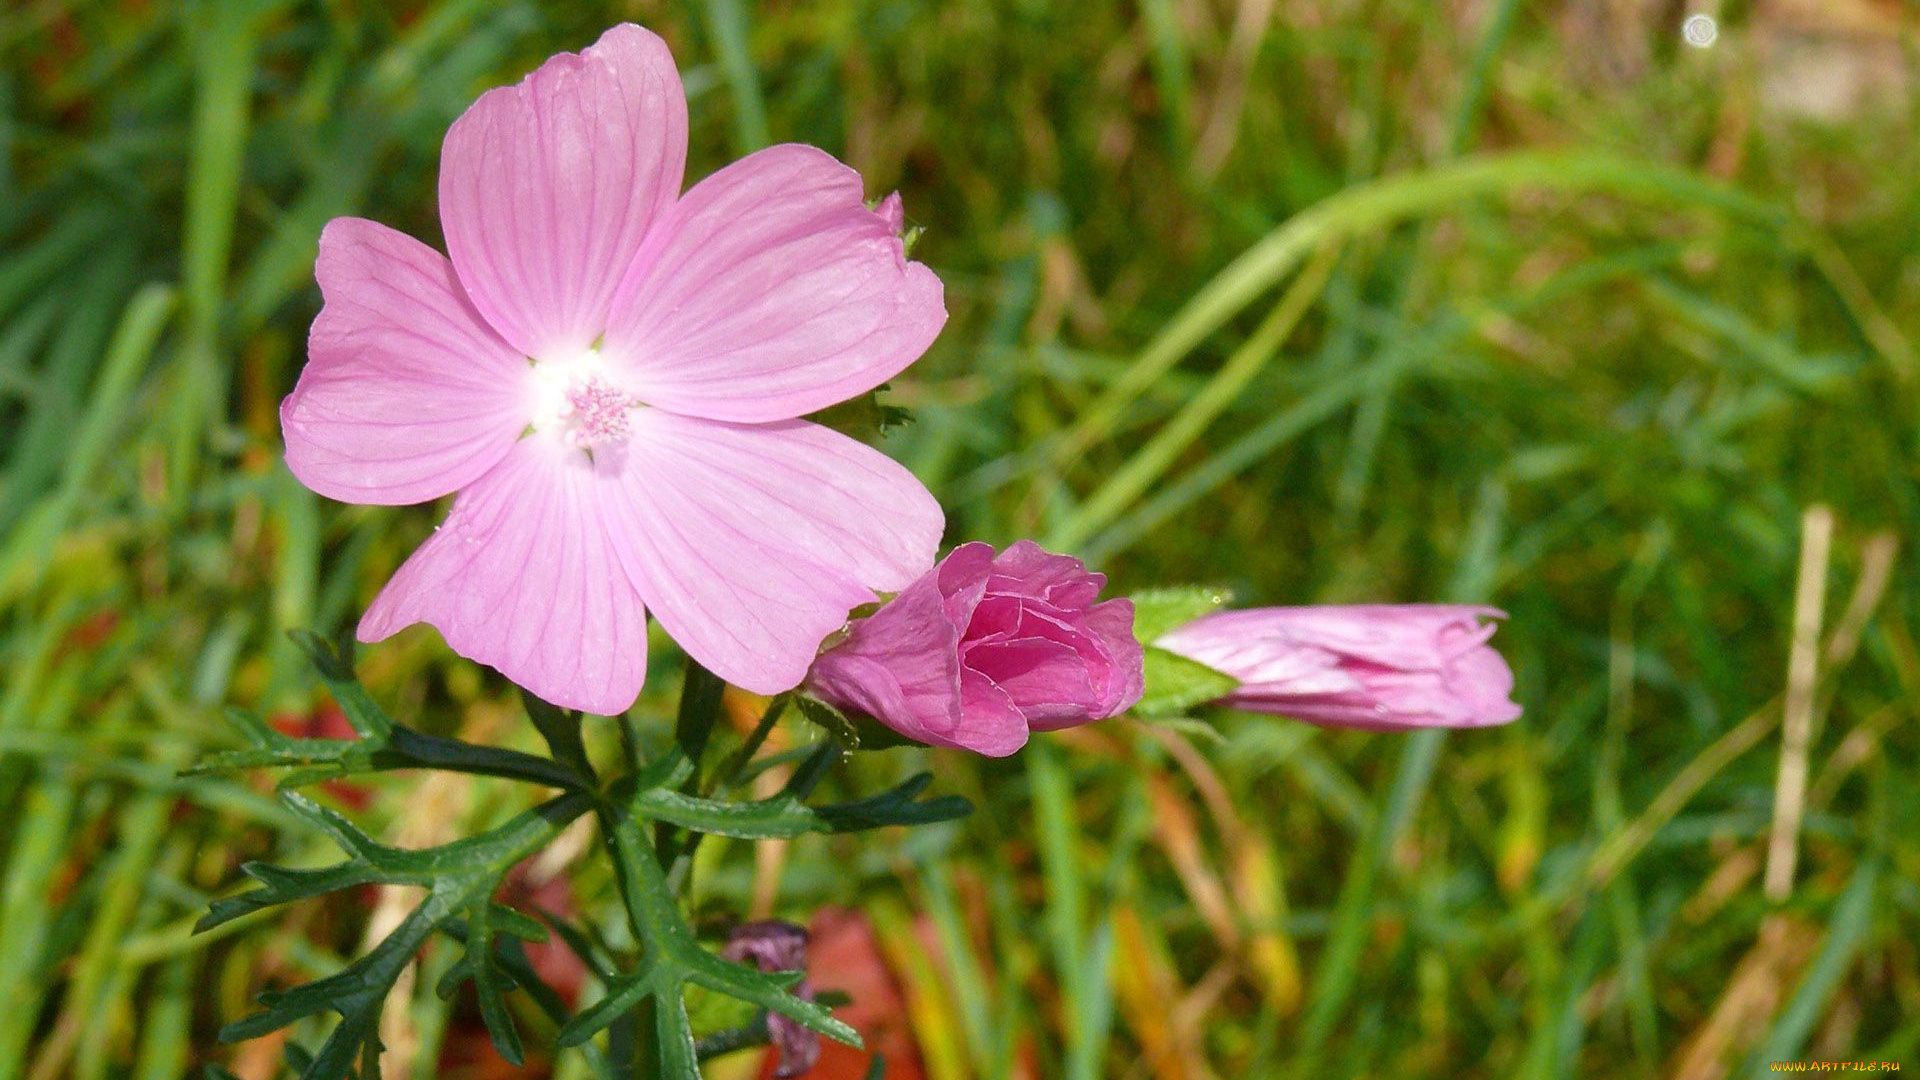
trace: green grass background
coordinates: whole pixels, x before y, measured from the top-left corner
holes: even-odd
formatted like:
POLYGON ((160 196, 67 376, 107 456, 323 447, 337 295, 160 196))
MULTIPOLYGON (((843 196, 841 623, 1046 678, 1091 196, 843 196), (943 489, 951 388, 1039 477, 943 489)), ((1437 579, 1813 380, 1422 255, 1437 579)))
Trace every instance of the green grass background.
MULTIPOLYGON (((361 213, 437 243, 433 188, 440 135, 473 97, 631 17, 670 40, 690 90, 694 178, 770 140, 818 143, 904 199, 953 311, 945 336, 892 391, 918 418, 887 442, 943 499, 952 541, 1033 536, 1090 558, 1123 590, 1185 580, 1229 586, 1243 602, 1492 601, 1513 615, 1496 640, 1515 665, 1526 717, 1504 730, 1406 737, 1325 732, 1275 719, 1222 714, 1175 726, 1120 722, 1040 743, 1006 766, 930 754, 941 786, 981 804, 967 825, 786 850, 776 912, 852 904, 868 911, 901 986, 926 1077, 1748 1077, 1787 1057, 1920 1061, 1920 736, 1916 315, 1920 313, 1920 148, 1911 96, 1897 87, 1825 120, 1797 115, 1777 76, 1795 48, 1915 68, 1912 7, 1855 0, 1893 29, 1836 36, 1748 3, 1724 2, 1714 49, 1681 44, 1682 5, 1399 0, 818 0, 595 3, 12 0, 0 27, 0 1078, 178 1077, 207 1059, 265 1077, 271 1057, 211 1041, 261 986, 333 970, 361 944, 368 902, 312 903, 200 939, 185 931, 246 857, 326 858, 256 778, 176 778, 199 751, 227 745, 224 704, 299 715, 320 703, 284 628, 347 626, 439 512, 338 507, 306 492, 282 469, 274 407, 302 364, 316 233, 330 216, 361 213), (1781 722, 1798 592, 1823 601, 1807 750, 1783 753, 1781 722), (1783 758, 1809 771, 1791 890, 1762 891, 1783 758), (1832 541, 1802 556, 1812 506, 1832 508, 1832 541)), ((517 744, 531 738, 506 686, 419 631, 364 653, 361 670, 380 700, 436 729, 517 744)), ((378 835, 421 843, 498 818, 527 797, 490 782, 384 779, 359 817, 378 835)), ((450 1054, 472 1006, 433 997, 434 954, 396 1021, 395 1069, 423 1077, 502 1075, 496 1062, 450 1054)), ((774 880, 743 846, 713 845, 699 877, 703 910, 738 911, 774 880)), ((861 763, 850 785, 915 769, 909 751, 861 763)), ((673 684, 669 657, 639 710, 660 717, 673 684)), ((578 904, 606 908, 609 883, 581 869, 578 904)))

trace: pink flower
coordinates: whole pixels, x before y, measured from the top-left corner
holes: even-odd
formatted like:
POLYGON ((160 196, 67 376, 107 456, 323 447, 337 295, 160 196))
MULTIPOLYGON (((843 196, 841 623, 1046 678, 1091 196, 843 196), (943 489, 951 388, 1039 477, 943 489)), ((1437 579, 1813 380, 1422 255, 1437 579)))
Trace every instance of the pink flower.
POLYGON ((1106 579, 1072 557, 1050 554, 1031 541, 1020 541, 996 557, 992 546, 977 542, 964 544, 870 617, 854 623, 847 638, 821 655, 809 679, 809 689, 836 707, 869 715, 913 740, 998 756, 1009 755, 1026 743, 1030 731, 1056 730, 1114 716, 1132 706, 1143 693, 1142 648, 1132 635, 1133 607, 1125 598, 1095 603, 1106 579))
POLYGON ((644 29, 622 24, 579 55, 558 54, 516 86, 487 91, 450 129, 442 149, 439 210, 451 257, 367 219, 337 218, 322 232, 317 274, 326 304, 312 327, 307 368, 281 410, 289 468, 314 491, 344 501, 390 506, 459 494, 445 523, 396 573, 358 625, 361 640, 378 641, 417 621, 435 625, 458 653, 495 667, 545 700, 598 713, 620 713, 635 700, 645 672, 646 610, 694 657, 726 680, 763 694, 792 688, 850 609, 907 584, 932 564, 943 522, 935 500, 906 470, 866 445, 797 418, 873 388, 921 356, 945 321, 940 280, 903 254, 897 198, 869 211, 858 175, 817 148, 783 144, 745 157, 680 194, 688 128, 684 92, 666 44, 644 29))
POLYGON ((1326 726, 1388 731, 1425 727, 1475 727, 1508 723, 1522 713, 1510 697, 1514 681, 1505 660, 1487 643, 1496 628, 1481 617, 1503 618, 1505 614, 1492 608, 1437 605, 1376 605, 1372 606, 1277 607, 1217 613, 1197 619, 1156 640, 1155 645, 1235 677, 1243 685, 1220 701, 1235 708, 1279 714, 1326 726))

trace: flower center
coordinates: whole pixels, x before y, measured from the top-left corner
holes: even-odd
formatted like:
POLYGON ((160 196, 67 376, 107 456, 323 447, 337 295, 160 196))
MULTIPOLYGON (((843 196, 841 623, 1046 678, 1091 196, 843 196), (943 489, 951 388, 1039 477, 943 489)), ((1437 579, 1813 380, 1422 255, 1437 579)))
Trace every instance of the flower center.
POLYGON ((566 392, 566 400, 570 413, 566 418, 569 424, 568 437, 577 445, 588 448, 610 441, 623 440, 628 432, 628 412, 639 403, 596 375, 570 384, 566 392))
POLYGON ((630 430, 630 412, 643 404, 613 381, 598 351, 589 349, 577 356, 553 361, 538 361, 532 366, 537 399, 531 426, 537 431, 549 431, 576 448, 589 450, 611 442, 624 441, 630 430))

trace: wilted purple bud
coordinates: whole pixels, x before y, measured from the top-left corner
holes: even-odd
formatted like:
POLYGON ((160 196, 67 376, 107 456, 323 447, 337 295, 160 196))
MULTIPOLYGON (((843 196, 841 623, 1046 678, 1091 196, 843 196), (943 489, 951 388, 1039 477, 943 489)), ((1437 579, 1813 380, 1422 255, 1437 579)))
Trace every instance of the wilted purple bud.
POLYGON ((847 638, 817 658, 807 688, 836 707, 869 715, 912 740, 997 756, 1009 755, 1026 743, 1030 731, 1058 730, 1117 715, 1138 700, 1143 692, 1142 651, 1132 632, 1133 606, 1124 598, 1096 602, 1106 579, 1074 558, 1053 554, 1024 539, 996 556, 991 546, 977 542, 962 545, 869 618, 854 622, 847 638))
POLYGON ((1523 710, 1510 699, 1514 679, 1508 665, 1488 643, 1496 627, 1482 618, 1504 618, 1504 612, 1484 607, 1436 605, 1373 605, 1363 606, 1278 607, 1216 613, 1199 619, 1162 636, 1155 645, 1237 678, 1242 685, 1220 702, 1238 709, 1279 714, 1326 726, 1379 730, 1497 725, 1517 719, 1523 710))
MULTIPOLYGON (((741 924, 733 930, 721 952, 723 958, 736 963, 751 963, 763 972, 805 971, 807 934, 802 927, 779 920, 763 920, 741 924)), ((782 1078, 798 1076, 812 1068, 821 1054, 820 1036, 785 1016, 769 1012, 767 1017, 768 1031, 779 1058, 775 1076, 782 1078)), ((789 992, 803 1000, 814 1000, 810 982, 803 980, 789 992)))

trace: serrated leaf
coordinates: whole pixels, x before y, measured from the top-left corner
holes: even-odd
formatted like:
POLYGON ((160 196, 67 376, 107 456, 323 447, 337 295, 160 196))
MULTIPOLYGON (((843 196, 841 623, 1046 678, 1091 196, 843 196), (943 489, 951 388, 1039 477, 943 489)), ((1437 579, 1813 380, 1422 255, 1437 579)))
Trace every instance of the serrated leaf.
POLYGON ((493 903, 489 908, 489 922, 498 933, 510 935, 530 943, 543 944, 549 940, 549 933, 545 924, 515 909, 493 903))
POLYGON ((791 973, 764 973, 755 968, 725 960, 704 951, 698 951, 689 958, 688 981, 780 1014, 816 1032, 858 1049, 864 1045, 859 1033, 849 1025, 837 1019, 823 1005, 796 997, 788 989, 799 980, 793 977, 782 979, 779 975, 791 973))
POLYGON ((194 928, 195 933, 203 932, 257 910, 377 881, 378 873, 373 867, 350 862, 320 869, 290 869, 249 862, 241 867, 242 872, 264 886, 237 895, 214 900, 194 928))
POLYGON ((473 973, 473 957, 468 953, 463 953, 441 976, 435 985, 435 995, 443 1001, 451 1000, 458 991, 461 984, 471 978, 473 973))
POLYGON ((696 1050, 699 1060, 706 1061, 744 1049, 769 1045, 772 1038, 763 1013, 755 1013, 755 1022, 742 1026, 714 1031, 696 1038, 696 1050))
POLYGON ((844 803, 810 806, 790 791, 763 800, 736 802, 710 800, 668 789, 656 788, 635 792, 631 803, 634 814, 708 834, 747 839, 790 838, 811 832, 838 833, 869 830, 890 825, 912 825, 952 820, 971 812, 971 803, 956 795, 921 801, 915 798, 932 780, 931 774, 922 773, 872 797, 844 803))
POLYGON ((635 1007, 639 1002, 652 995, 667 996, 678 993, 679 981, 660 978, 662 956, 643 956, 636 970, 608 981, 605 993, 601 999, 580 1012, 562 1027, 556 1038, 556 1043, 563 1048, 580 1045, 635 1007), (664 992, 667 982, 671 982, 671 991, 664 992))
POLYGON ((1145 693, 1133 710, 1138 716, 1151 717, 1177 715, 1194 706, 1228 694, 1239 686, 1238 681, 1228 675, 1182 656, 1148 645, 1144 650, 1145 693))
MULTIPOLYGON (((698 1054, 683 992, 690 983, 789 1017, 808 1028, 859 1047, 859 1035, 821 1004, 800 999, 789 992, 797 973, 764 974, 752 968, 725 960, 701 948, 685 921, 639 811, 658 791, 627 792, 627 806, 602 812, 602 825, 611 839, 622 896, 642 950, 639 969, 610 981, 606 995, 564 1026, 558 1039, 562 1046, 582 1043, 647 997, 654 998, 656 1061, 659 1075, 674 1080, 698 1080, 698 1054)), ((829 742, 804 762, 785 794, 799 798, 813 782, 798 783, 801 772, 816 775, 838 757, 838 750, 829 742)))
POLYGON ((308 653, 359 734, 359 739, 294 738, 277 732, 253 715, 242 710, 229 710, 227 716, 252 748, 210 754, 186 771, 188 775, 262 767, 294 769, 278 782, 282 790, 359 774, 406 769, 434 769, 500 777, 566 790, 580 790, 591 780, 583 751, 574 766, 534 755, 428 735, 394 722, 372 702, 343 660, 324 641, 307 631, 291 635, 308 653))
POLYGON ((1131 596, 1135 611, 1134 632, 1137 639, 1149 645, 1168 632, 1195 619, 1218 610, 1232 598, 1229 591, 1220 587, 1188 585, 1156 588, 1136 593, 1131 596))
POLYGON ((499 776, 560 788, 568 793, 487 832, 421 851, 387 847, 361 832, 346 816, 289 791, 282 798, 295 814, 330 835, 348 857, 331 867, 292 868, 252 863, 244 869, 258 886, 210 905, 202 929, 265 908, 369 883, 423 886, 427 894, 385 940, 332 976, 260 996, 261 1010, 224 1028, 222 1039, 252 1038, 331 1011, 340 1017, 302 1071, 304 1080, 344 1080, 355 1072, 377 1074, 380 1013, 397 979, 432 934, 443 933, 462 943, 464 952, 435 987, 444 996, 470 978, 488 1034, 503 1057, 517 1065, 525 1053, 506 995, 522 989, 561 1027, 561 1044, 576 1045, 652 996, 658 1073, 676 1080, 698 1080, 698 1054, 684 995, 694 985, 779 1014, 820 1033, 859 1046, 859 1034, 832 1015, 829 1003, 793 996, 802 972, 763 973, 707 952, 687 925, 663 867, 673 850, 656 848, 643 821, 652 820, 690 830, 754 838, 840 832, 950 820, 972 809, 959 797, 922 798, 932 779, 923 773, 868 798, 813 807, 804 801, 849 748, 899 740, 885 729, 815 701, 812 713, 836 736, 812 746, 781 792, 769 799, 735 804, 699 797, 695 761, 719 707, 720 683, 689 680, 673 750, 642 767, 630 751, 633 774, 605 788, 595 779, 570 715, 530 700, 529 709, 558 760, 430 736, 396 723, 375 705, 353 676, 350 654, 306 633, 297 636, 360 735, 356 740, 293 739, 245 713, 234 718, 251 748, 210 757, 201 768, 284 767, 295 770, 282 783, 301 783, 387 769, 431 768, 499 776), (587 960, 609 987, 603 998, 575 1016, 528 964, 520 940, 547 940, 546 926, 492 900, 508 870, 591 807, 611 839, 642 958, 639 969, 620 976, 585 933, 551 919, 560 938, 587 960))
POLYGON ((325 767, 343 771, 348 757, 366 757, 364 745, 356 740, 291 737, 276 731, 252 713, 237 708, 226 710, 225 717, 251 745, 249 749, 217 752, 206 756, 183 772, 183 776, 260 767, 325 767))
POLYGON ((952 820, 967 816, 973 809, 971 802, 962 796, 946 795, 920 801, 917 796, 932 781, 932 774, 923 772, 882 793, 860 800, 817 807, 813 812, 836 833, 853 832, 894 825, 920 825, 952 820))
POLYGON ((496 918, 514 932, 544 936, 544 929, 518 912, 503 918, 491 898, 512 866, 541 848, 591 805, 586 795, 569 794, 529 810, 484 833, 435 848, 411 851, 384 846, 368 837, 344 817, 296 793, 282 796, 294 812, 326 831, 350 857, 343 863, 312 870, 252 864, 244 869, 260 887, 214 903, 201 928, 262 908, 366 883, 421 885, 427 895, 384 940, 340 971, 311 983, 260 995, 261 1011, 228 1025, 218 1035, 224 1042, 256 1037, 326 1011, 342 1017, 302 1075, 303 1080, 345 1080, 356 1064, 377 1069, 379 1017, 388 993, 425 941, 437 931, 468 940, 469 951, 462 961, 478 987, 483 1016, 502 1055, 513 1058, 521 1049, 501 999, 516 984, 513 976, 490 961, 496 918))
POLYGON ((505 994, 514 987, 511 977, 501 970, 494 957, 493 906, 483 899, 471 906, 468 930, 467 955, 472 958, 471 969, 483 1023, 495 1048, 504 1059, 517 1066, 524 1062, 524 1052, 520 1036, 505 1003, 505 994))
POLYGON ((615 976, 615 970, 606 958, 609 953, 608 948, 586 929, 576 926, 552 912, 543 908, 535 908, 538 913, 559 937, 562 943, 591 971, 603 982, 610 982, 615 976))
POLYGON ((349 722, 363 738, 381 738, 393 728, 395 722, 371 699, 353 673, 350 637, 337 649, 317 634, 307 630, 291 630, 288 636, 305 652, 328 687, 349 722))

